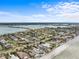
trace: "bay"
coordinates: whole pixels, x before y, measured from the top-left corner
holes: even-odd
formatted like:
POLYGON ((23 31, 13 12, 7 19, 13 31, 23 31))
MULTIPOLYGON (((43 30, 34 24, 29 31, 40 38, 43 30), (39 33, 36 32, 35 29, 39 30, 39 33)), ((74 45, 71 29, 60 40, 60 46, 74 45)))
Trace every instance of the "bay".
POLYGON ((20 31, 29 30, 27 29, 28 27, 29 29, 39 29, 39 28, 45 28, 45 27, 49 27, 50 28, 54 27, 54 28, 57 28, 57 27, 65 27, 65 26, 53 26, 53 25, 9 25, 9 26, 8 25, 0 25, 0 35, 3 35, 3 34, 8 34, 8 33, 15 33, 15 32, 20 32, 20 31), (10 26, 10 27, 9 26, 10 26), (22 28, 21 28, 22 27, 22 28), (26 28, 26 29, 25 29, 26 28))
POLYGON ((26 30, 27 29, 17 28, 11 28, 7 26, 4 26, 0 25, 0 35, 11 33, 22 31, 26 30))

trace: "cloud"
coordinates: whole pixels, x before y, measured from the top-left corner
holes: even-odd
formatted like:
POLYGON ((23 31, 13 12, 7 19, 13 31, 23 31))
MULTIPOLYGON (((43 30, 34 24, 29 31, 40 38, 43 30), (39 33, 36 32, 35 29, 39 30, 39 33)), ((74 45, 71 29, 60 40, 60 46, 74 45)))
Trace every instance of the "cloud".
POLYGON ((13 14, 8 12, 0 12, 0 22, 22 22, 27 19, 29 18, 29 16, 25 16, 13 14))
POLYGON ((62 2, 55 5, 49 4, 43 4, 41 8, 45 10, 44 11, 46 12, 46 14, 42 13, 38 14, 33 14, 29 16, 27 16, 19 15, 8 12, 2 12, 1 10, 0 15, 0 22, 79 22, 79 2, 69 2, 71 3, 66 2, 62 2))
POLYGON ((44 22, 49 20, 46 19, 46 15, 42 14, 35 14, 28 16, 18 15, 7 12, 0 12, 0 22, 44 22))
POLYGON ((44 14, 34 14, 29 16, 25 16, 13 14, 8 12, 0 12, 0 22, 52 22, 52 20, 55 21, 57 20, 53 20, 53 17, 52 16, 47 14, 48 15, 44 14))
MULTIPOLYGON (((50 13, 51 12, 52 13, 56 12, 54 13, 65 13, 63 12, 68 13, 70 13, 79 12, 79 3, 77 2, 73 2, 69 3, 67 2, 63 2, 65 3, 60 3, 56 5, 52 6, 54 5, 50 5, 50 8, 49 5, 46 7, 46 11, 50 13)), ((43 4, 43 6, 44 6, 44 5, 43 4)))
POLYGON ((48 7, 46 3, 45 7, 43 4, 45 10, 46 10, 48 14, 52 15, 55 19, 58 18, 57 20, 59 21, 59 20, 63 22, 64 22, 64 20, 67 22, 79 22, 79 2, 69 2, 71 3, 65 2, 64 3, 62 2, 56 5, 50 5, 50 8, 48 3, 48 7))

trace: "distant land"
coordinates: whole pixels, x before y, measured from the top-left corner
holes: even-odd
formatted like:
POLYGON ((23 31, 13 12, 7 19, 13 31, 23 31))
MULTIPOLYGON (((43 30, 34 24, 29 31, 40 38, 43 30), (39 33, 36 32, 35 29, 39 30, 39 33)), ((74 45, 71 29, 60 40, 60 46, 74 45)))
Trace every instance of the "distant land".
POLYGON ((51 25, 55 25, 53 24, 58 25, 63 25, 61 24, 68 25, 79 25, 79 23, 71 22, 10 22, 12 23, 8 22, 10 23, 6 22, 8 23, 4 22, 6 23, 0 23, 0 25, 49 25, 47 24, 51 25))

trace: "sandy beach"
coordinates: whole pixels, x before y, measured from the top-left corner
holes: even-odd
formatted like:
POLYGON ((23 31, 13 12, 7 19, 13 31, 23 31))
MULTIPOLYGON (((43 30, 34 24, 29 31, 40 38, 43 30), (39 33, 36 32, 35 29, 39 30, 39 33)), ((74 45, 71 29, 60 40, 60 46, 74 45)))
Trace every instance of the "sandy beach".
MULTIPOLYGON (((68 49, 70 46, 74 45, 76 42, 79 42, 79 36, 75 37, 74 39, 71 40, 66 43, 58 47, 59 47, 52 51, 48 54, 42 57, 40 59, 54 59, 54 57, 56 57, 57 55, 61 54, 64 50, 68 49)), ((55 58, 55 59, 57 59, 57 58, 55 58)), ((59 59, 59 58, 58 58, 59 59)), ((61 59, 61 58, 60 59, 61 59)))

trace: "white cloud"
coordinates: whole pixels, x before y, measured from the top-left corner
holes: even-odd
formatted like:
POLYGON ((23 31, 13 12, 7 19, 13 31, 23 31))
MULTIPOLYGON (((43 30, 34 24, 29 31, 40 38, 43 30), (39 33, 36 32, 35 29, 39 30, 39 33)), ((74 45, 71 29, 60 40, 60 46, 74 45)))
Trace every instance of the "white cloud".
MULTIPOLYGON (((69 3, 65 2, 66 3, 60 3, 56 5, 53 6, 52 4, 50 8, 49 5, 46 7, 46 11, 49 12, 54 13, 52 12, 59 13, 64 13, 62 12, 70 13, 75 12, 79 12, 79 3, 77 2, 73 2, 69 3)), ((44 5, 43 4, 43 6, 44 6, 44 5)))
MULTIPOLYGON (((0 22, 51 22, 52 20, 50 19, 54 19, 53 18, 51 15, 39 14, 34 14, 30 16, 25 16, 13 14, 6 12, 0 12, 0 22)), ((55 20, 53 20, 53 21, 57 21, 55 20)))
POLYGON ((0 12, 0 22, 22 22, 31 17, 28 16, 24 16, 12 14, 8 12, 0 12))
POLYGON ((42 8, 50 8, 51 6, 52 5, 44 4, 43 3, 42 8))
POLYGON ((0 12, 0 22, 79 22, 79 3, 77 2, 72 2, 70 3, 66 2, 62 3, 63 2, 60 3, 55 5, 45 4, 41 7, 48 13, 44 14, 40 13, 41 14, 33 14, 29 16, 25 16, 13 14, 8 12, 0 12))
POLYGON ((44 8, 48 13, 49 14, 53 16, 54 18, 58 20, 58 22, 61 21, 62 22, 66 21, 67 22, 79 22, 79 2, 72 2, 70 3, 66 2, 64 3, 60 3, 56 5, 53 6, 52 4, 51 7, 48 7, 44 8))

